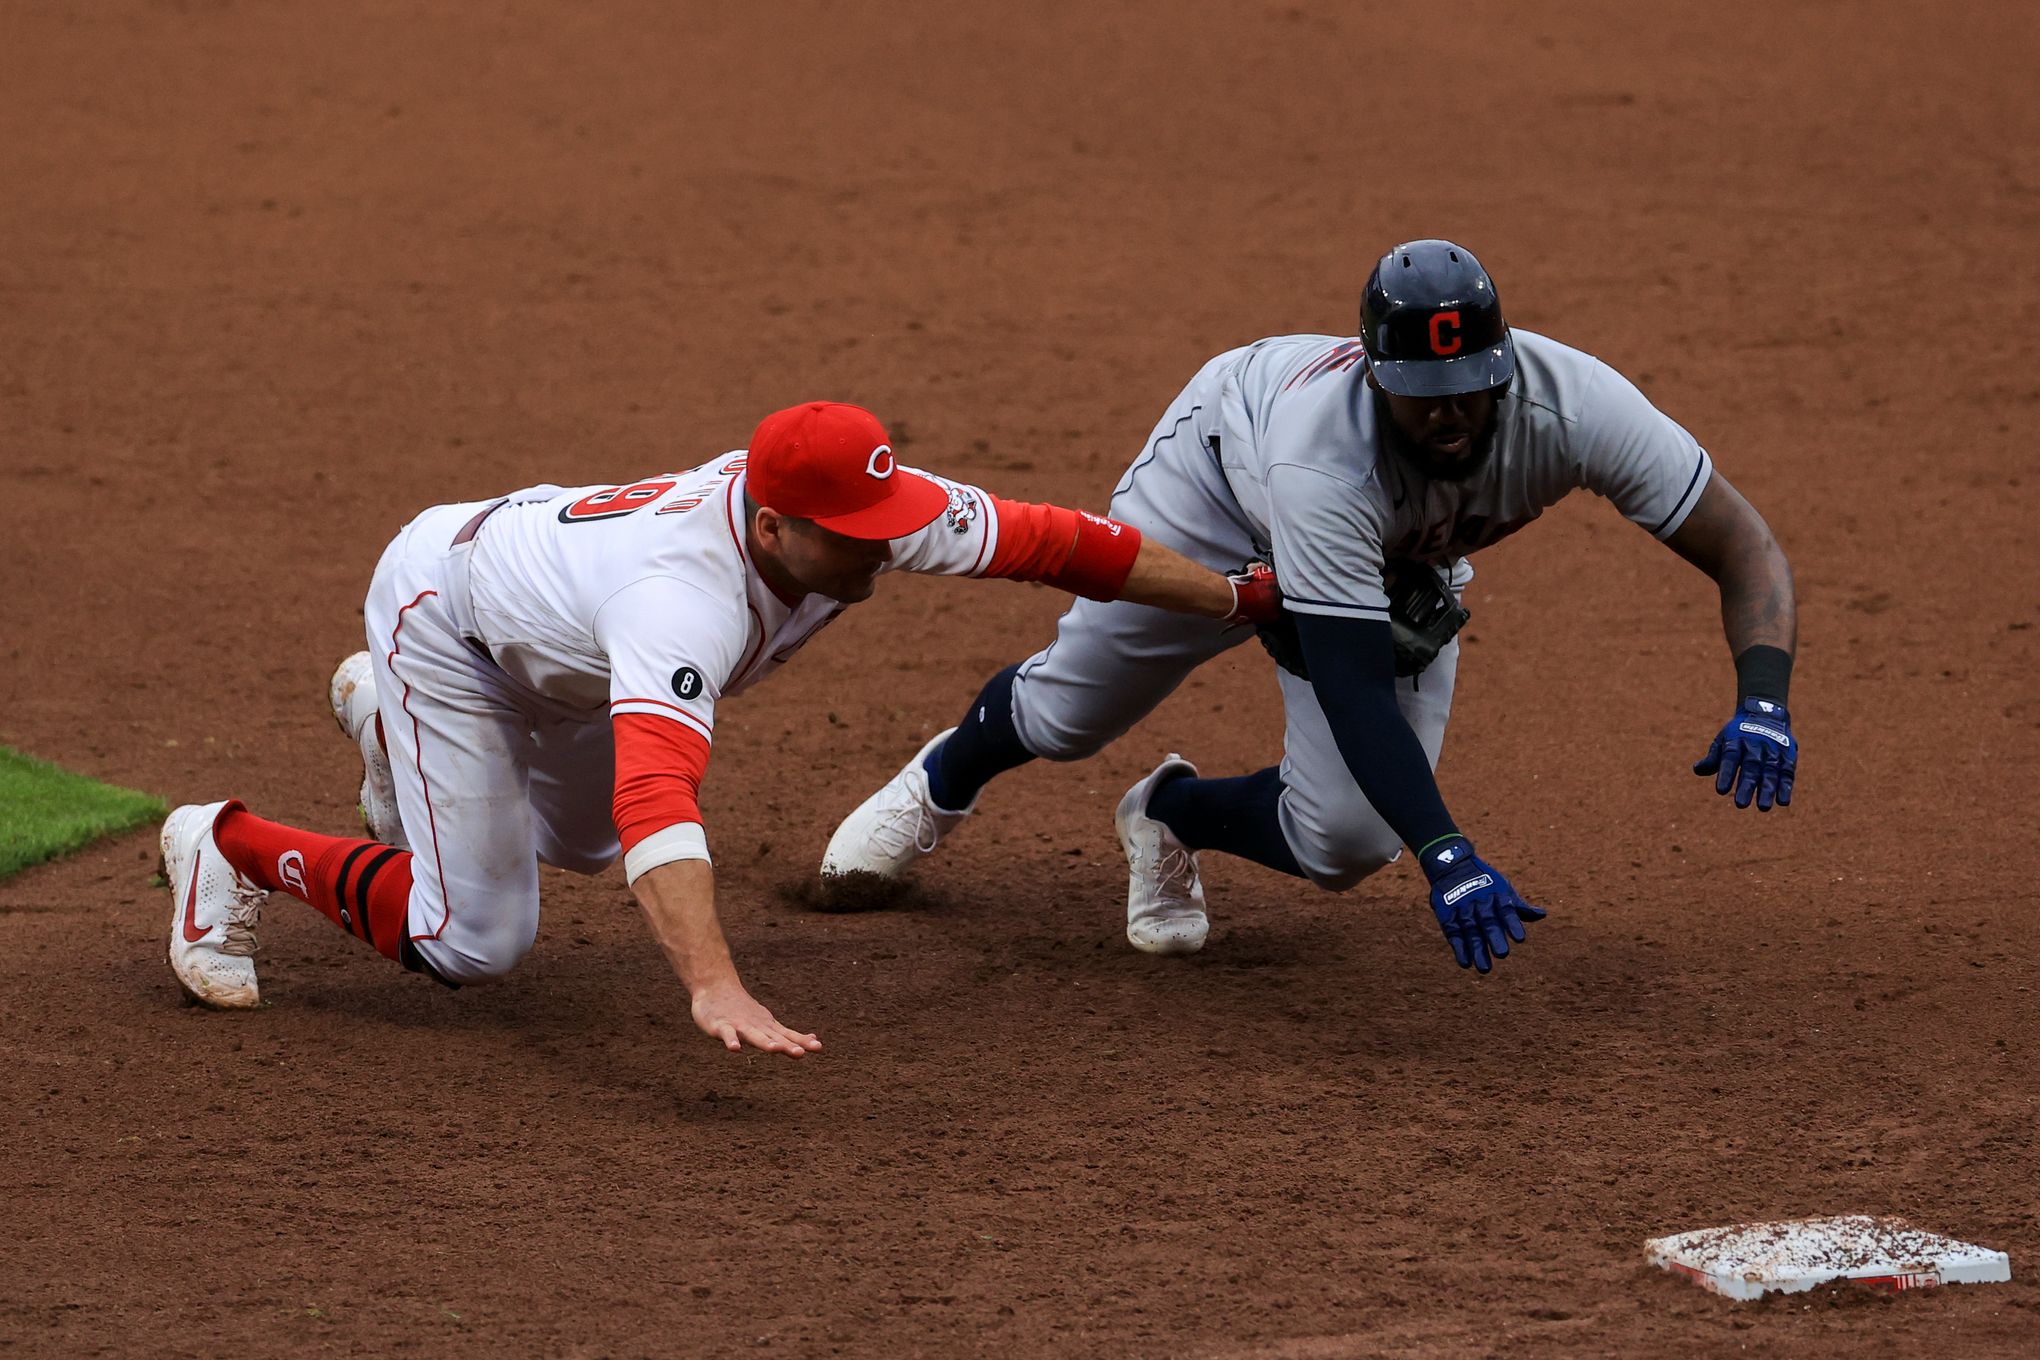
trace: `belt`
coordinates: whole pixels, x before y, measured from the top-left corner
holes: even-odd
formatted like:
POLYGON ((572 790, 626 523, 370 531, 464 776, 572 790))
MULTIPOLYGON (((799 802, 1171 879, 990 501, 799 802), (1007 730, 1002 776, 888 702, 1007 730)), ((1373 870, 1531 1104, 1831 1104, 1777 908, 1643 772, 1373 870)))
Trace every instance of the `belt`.
POLYGON ((508 502, 508 498, 502 498, 484 506, 463 524, 451 541, 447 551, 448 559, 440 587, 442 593, 441 606, 447 613, 457 633, 472 647, 476 645, 469 579, 469 561, 478 532, 488 517, 508 502))
POLYGON ((487 505, 470 519, 453 538, 450 546, 458 547, 469 543, 474 540, 479 530, 488 517, 509 502, 504 498, 487 505))

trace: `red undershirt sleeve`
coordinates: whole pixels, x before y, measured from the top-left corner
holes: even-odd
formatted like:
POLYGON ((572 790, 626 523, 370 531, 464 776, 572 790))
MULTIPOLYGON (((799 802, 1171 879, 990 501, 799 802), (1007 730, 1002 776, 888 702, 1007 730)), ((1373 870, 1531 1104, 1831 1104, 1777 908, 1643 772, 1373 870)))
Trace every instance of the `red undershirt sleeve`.
POLYGON ((625 855, 626 873, 632 881, 653 867, 683 859, 709 859, 698 801, 699 788, 710 756, 710 742, 696 729, 678 720, 644 713, 621 713, 612 718, 616 754, 613 816, 625 855))
POLYGON ((1028 503, 989 497, 998 525, 997 547, 984 576, 1038 582, 1094 600, 1119 599, 1143 540, 1137 528, 1112 519, 1054 505, 1028 503))

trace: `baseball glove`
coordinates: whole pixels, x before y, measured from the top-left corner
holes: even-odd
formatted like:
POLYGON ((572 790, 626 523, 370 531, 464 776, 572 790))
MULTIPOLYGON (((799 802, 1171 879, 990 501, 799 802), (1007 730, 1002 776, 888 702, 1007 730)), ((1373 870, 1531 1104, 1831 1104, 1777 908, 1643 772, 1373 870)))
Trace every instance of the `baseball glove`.
POLYGON ((1274 618, 1256 625, 1257 638, 1264 649, 1281 668, 1305 680, 1309 680, 1309 671, 1304 659, 1293 615, 1284 608, 1274 618))
MULTIPOLYGON (((1470 612, 1463 607, 1434 569, 1417 562, 1393 561, 1384 565, 1384 585, 1389 598, 1390 623, 1395 655, 1395 672, 1398 677, 1414 676, 1425 670, 1470 618, 1470 612)), ((1309 674, 1292 614, 1285 610, 1272 620, 1256 626, 1257 636, 1265 651, 1284 669, 1307 681, 1309 674)))
POLYGON ((1383 566, 1384 585, 1389 598, 1390 619, 1396 658, 1396 674, 1400 677, 1414 676, 1425 670, 1470 618, 1470 612, 1461 606, 1445 581, 1428 565, 1411 561, 1390 561, 1383 566))

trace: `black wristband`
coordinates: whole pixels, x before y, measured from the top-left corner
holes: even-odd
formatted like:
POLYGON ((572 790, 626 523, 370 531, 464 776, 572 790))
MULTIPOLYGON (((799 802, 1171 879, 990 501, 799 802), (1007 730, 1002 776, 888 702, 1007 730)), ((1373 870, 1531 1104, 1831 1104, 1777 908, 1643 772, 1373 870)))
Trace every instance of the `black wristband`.
POLYGON ((1793 661, 1792 655, 1782 649, 1767 645, 1754 645, 1744 650, 1735 660, 1739 704, 1747 698, 1761 698, 1786 706, 1793 661))

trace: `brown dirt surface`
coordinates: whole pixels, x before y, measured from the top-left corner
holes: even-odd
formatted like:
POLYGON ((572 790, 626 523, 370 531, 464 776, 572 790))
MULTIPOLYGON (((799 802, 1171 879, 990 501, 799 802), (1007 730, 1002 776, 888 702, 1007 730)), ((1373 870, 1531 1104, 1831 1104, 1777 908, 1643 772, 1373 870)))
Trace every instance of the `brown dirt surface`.
POLYGON ((898 579, 724 716, 706 796, 732 946, 764 999, 829 1044, 812 1062, 728 1056, 703 1039, 619 880, 548 877, 540 942, 509 982, 452 994, 401 973, 285 898, 271 903, 261 1011, 229 1017, 182 1007, 166 967, 153 835, 141 832, 0 884, 0 1354, 1432 1356, 2032 1354, 2040 1337, 2034 837, 2039 795, 2040 127, 2033 10, 1978 0, 1361 7, 1328 3, 553 5, 22 0, 0 24, 0 742, 177 801, 237 795, 272 817, 346 829, 356 768, 323 703, 380 547, 418 507, 543 481, 625 480, 737 448, 765 410, 820 394, 873 406, 920 461, 1018 495, 1098 506, 1167 401, 1207 355, 1265 333, 1348 330, 1367 264, 1392 240, 1448 234, 1481 250, 1517 321, 1607 358, 1700 436, 1792 554, 1805 611, 1794 710, 1808 755, 1790 812, 1740 815, 1685 771, 1725 716, 1731 681, 1709 584, 1585 496, 1484 555, 1442 784, 1471 832, 1553 916, 1488 980, 1454 970, 1407 866, 1334 898, 1240 863, 1209 863, 1214 939, 1196 958, 1151 960, 1124 947, 1113 800, 1169 748, 1220 774, 1265 765, 1280 734, 1268 662, 1249 647, 1208 668, 1131 738, 1087 764, 1017 771, 894 907, 814 912, 801 886, 836 819, 956 713, 985 675, 1047 639, 1058 600, 1038 588, 898 579), (1889 1213, 2012 1253, 2014 1284, 1733 1305, 1641 1265, 1645 1237, 1720 1223, 1843 1212, 1889 1213))

